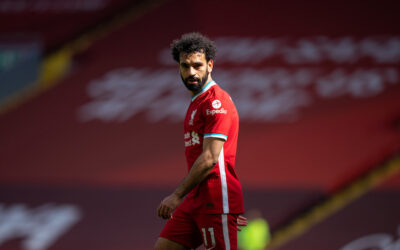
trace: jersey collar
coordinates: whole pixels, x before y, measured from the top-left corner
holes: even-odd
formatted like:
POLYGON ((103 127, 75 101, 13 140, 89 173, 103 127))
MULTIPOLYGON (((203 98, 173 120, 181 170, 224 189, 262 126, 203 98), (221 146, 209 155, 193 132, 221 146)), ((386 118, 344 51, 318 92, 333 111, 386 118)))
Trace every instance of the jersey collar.
POLYGON ((215 81, 212 80, 210 81, 203 86, 200 92, 193 96, 192 96, 191 100, 192 98, 192 102, 199 96, 204 93, 208 90, 213 86, 216 85, 215 81))

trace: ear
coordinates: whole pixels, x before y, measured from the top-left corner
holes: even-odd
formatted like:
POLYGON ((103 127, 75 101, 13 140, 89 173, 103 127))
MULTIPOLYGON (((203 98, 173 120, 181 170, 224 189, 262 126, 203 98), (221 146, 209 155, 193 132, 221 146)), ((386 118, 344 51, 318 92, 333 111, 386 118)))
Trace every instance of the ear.
POLYGON ((212 59, 210 59, 207 63, 208 70, 211 74, 213 67, 213 65, 214 63, 212 59))

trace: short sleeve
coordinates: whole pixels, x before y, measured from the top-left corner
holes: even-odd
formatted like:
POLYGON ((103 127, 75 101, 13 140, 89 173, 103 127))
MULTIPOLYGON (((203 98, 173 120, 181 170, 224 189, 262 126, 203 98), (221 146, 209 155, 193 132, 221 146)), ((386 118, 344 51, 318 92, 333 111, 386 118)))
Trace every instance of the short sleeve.
POLYGON ((203 112, 205 119, 204 138, 210 138, 208 137, 218 138, 222 139, 226 141, 227 140, 232 121, 230 112, 234 110, 230 110, 231 102, 228 98, 228 100, 220 98, 211 98, 206 101, 204 105, 203 112))

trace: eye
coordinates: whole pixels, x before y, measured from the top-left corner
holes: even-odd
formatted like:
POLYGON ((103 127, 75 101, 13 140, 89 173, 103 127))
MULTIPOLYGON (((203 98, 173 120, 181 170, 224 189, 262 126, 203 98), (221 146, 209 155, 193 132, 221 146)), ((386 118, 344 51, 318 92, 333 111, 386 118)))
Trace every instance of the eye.
POLYGON ((203 65, 201 64, 195 64, 192 66, 196 69, 198 69, 203 65))
POLYGON ((182 68, 186 68, 185 69, 189 67, 189 65, 185 63, 183 63, 180 65, 182 68))

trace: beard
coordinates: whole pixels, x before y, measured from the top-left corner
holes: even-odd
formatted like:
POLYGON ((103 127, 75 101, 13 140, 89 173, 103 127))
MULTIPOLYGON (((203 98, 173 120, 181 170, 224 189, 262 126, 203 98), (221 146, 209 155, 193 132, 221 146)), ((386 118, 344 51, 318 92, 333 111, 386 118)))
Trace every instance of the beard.
POLYGON ((181 74, 181 78, 183 82, 187 89, 195 93, 199 92, 205 84, 208 78, 209 73, 207 68, 205 75, 201 78, 193 77, 188 77, 185 79, 184 79, 181 74), (191 84, 190 85, 189 80, 196 80, 197 82, 197 84, 191 84))

